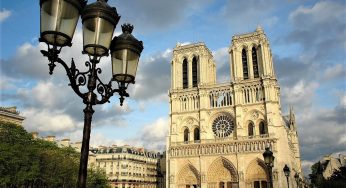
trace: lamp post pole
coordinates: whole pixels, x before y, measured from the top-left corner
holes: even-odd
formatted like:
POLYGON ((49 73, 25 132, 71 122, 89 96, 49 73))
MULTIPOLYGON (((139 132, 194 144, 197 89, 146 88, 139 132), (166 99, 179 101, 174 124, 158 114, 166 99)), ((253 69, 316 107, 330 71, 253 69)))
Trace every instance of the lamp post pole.
POLYGON ((297 188, 299 188, 299 175, 297 171, 294 176, 296 183, 297 188))
POLYGON ((92 117, 94 112, 93 107, 94 105, 107 103, 114 93, 120 94, 120 105, 122 106, 125 97, 130 97, 126 90, 130 83, 134 84, 138 64, 140 55, 143 49, 143 45, 142 41, 138 41, 132 34, 133 28, 132 24, 123 24, 122 27, 123 34, 112 38, 114 30, 120 18, 115 7, 111 7, 107 4, 107 0, 97 0, 96 2, 89 4, 84 0, 40 0, 40 23, 41 29, 39 41, 47 44, 48 50, 41 50, 42 55, 47 57, 49 62, 49 74, 53 74, 56 63, 61 64, 65 70, 70 82, 69 84, 73 90, 83 101, 86 106, 84 110, 84 121, 83 136, 80 160, 79 173, 77 185, 78 188, 85 188, 86 186, 90 137, 92 117), (80 16, 82 17, 83 31, 83 54, 89 55, 89 61, 85 62, 88 71, 82 72, 77 69, 73 59, 69 67, 59 56, 60 52, 63 47, 70 46, 78 20, 80 16), (112 69, 113 75, 108 83, 104 83, 98 76, 103 72, 97 66, 101 58, 108 55, 110 50, 112 61, 112 69), (113 82, 117 82, 118 88, 111 87, 113 82), (87 92, 83 93, 81 89, 87 87, 87 92))
POLYGON ((287 188, 289 188, 289 183, 290 169, 287 165, 286 163, 283 169, 284 173, 286 177, 287 183, 287 188))
POLYGON ((267 169, 269 173, 269 187, 272 188, 273 188, 272 170, 272 169, 274 166, 274 162, 275 156, 274 158, 273 154, 272 150, 271 152, 269 147, 267 147, 266 146, 265 151, 263 154, 264 160, 267 167, 267 169))

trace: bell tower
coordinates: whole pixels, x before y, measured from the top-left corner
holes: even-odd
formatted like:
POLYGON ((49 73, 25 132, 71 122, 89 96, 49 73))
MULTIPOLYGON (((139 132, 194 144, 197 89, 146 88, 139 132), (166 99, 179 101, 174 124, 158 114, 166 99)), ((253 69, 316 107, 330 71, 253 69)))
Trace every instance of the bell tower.
POLYGON ((259 25, 255 31, 256 32, 246 34, 238 35, 233 36, 232 41, 232 45, 230 49, 231 75, 232 81, 236 81, 256 79, 262 77, 266 77, 275 78, 274 70, 273 65, 272 58, 272 54, 270 48, 269 43, 263 30, 259 25))
POLYGON ((172 68, 171 69, 172 80, 171 87, 173 89, 182 89, 195 88, 200 85, 212 84, 216 82, 216 67, 213 58, 212 54, 208 48, 206 47, 204 43, 194 43, 196 44, 183 45, 177 44, 173 51, 173 59, 171 63, 172 68))

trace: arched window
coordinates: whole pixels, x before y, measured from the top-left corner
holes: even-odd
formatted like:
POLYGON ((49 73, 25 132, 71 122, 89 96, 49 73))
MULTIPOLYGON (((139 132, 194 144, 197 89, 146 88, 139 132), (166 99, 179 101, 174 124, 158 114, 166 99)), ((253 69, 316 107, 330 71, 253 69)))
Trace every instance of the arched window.
POLYGON ((195 141, 200 140, 200 133, 199 128, 195 128, 194 131, 194 139, 195 141))
POLYGON ((189 141, 189 132, 188 128, 185 128, 184 133, 184 142, 185 142, 189 141))
POLYGON ((243 71, 243 75, 244 79, 248 79, 248 67, 247 58, 247 54, 245 49, 243 49, 242 52, 242 57, 243 71))
POLYGON ((268 134, 267 128, 264 122, 262 120, 259 125, 259 129, 260 135, 268 134))
POLYGON ((251 121, 248 126, 248 136, 250 137, 254 136, 254 125, 251 121))
POLYGON ((192 73, 193 87, 197 87, 198 83, 198 74, 197 76, 198 72, 197 65, 197 61, 196 57, 193 57, 192 62, 192 73))
POLYGON ((186 59, 184 59, 183 62, 183 68, 182 66, 183 70, 183 89, 188 88, 188 63, 186 59))
POLYGON ((258 64, 257 55, 257 51, 255 47, 253 47, 252 50, 252 56, 253 66, 254 78, 258 78, 259 76, 258 64))

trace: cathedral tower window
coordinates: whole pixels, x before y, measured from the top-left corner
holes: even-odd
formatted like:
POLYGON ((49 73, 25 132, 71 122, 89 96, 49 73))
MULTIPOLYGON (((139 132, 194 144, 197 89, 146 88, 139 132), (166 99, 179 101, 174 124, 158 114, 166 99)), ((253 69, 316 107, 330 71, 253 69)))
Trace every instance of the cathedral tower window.
POLYGON ((258 66, 257 55, 257 51, 255 47, 253 47, 252 50, 252 56, 253 66, 254 78, 258 78, 259 76, 258 66))
POLYGON ((259 129, 260 135, 268 134, 267 127, 263 121, 261 121, 259 125, 259 129))
POLYGON ((196 57, 193 57, 192 62, 192 73, 193 87, 197 87, 198 83, 198 68, 197 61, 196 57))
POLYGON ((248 135, 249 137, 253 137, 254 135, 254 131, 255 127, 253 123, 251 121, 248 125, 248 135))
POLYGON ((183 71, 183 89, 188 88, 188 63, 186 59, 184 59, 183 62, 183 67, 182 65, 183 71))
POLYGON ((200 133, 199 128, 195 128, 194 131, 194 139, 195 141, 199 141, 200 139, 200 133))
POLYGON ((184 142, 188 142, 189 140, 189 132, 188 128, 185 128, 184 133, 184 142))
POLYGON ((245 49, 243 49, 242 52, 242 59, 243 71, 243 75, 244 79, 248 79, 249 78, 248 73, 248 65, 247 58, 247 54, 245 49))

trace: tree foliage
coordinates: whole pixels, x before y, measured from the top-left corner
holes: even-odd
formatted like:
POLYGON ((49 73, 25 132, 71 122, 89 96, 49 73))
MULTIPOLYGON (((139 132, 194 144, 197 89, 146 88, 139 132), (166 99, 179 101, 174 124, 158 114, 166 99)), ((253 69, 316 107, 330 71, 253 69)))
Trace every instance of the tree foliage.
POLYGON ((324 188, 346 188, 346 166, 343 166, 339 168, 340 169, 334 171, 330 178, 326 179, 323 176, 323 167, 320 161, 311 166, 312 173, 309 175, 312 183, 313 187, 324 188))
MULTIPOLYGON (((20 126, 10 123, 0 121, 0 187, 60 187, 75 187, 77 182, 79 165, 79 154, 72 147, 65 147, 61 148, 56 145, 56 143, 46 141, 39 139, 33 139, 32 135, 27 132, 20 126)), ((89 170, 87 187, 108 187, 107 177, 99 170, 89 170)))

